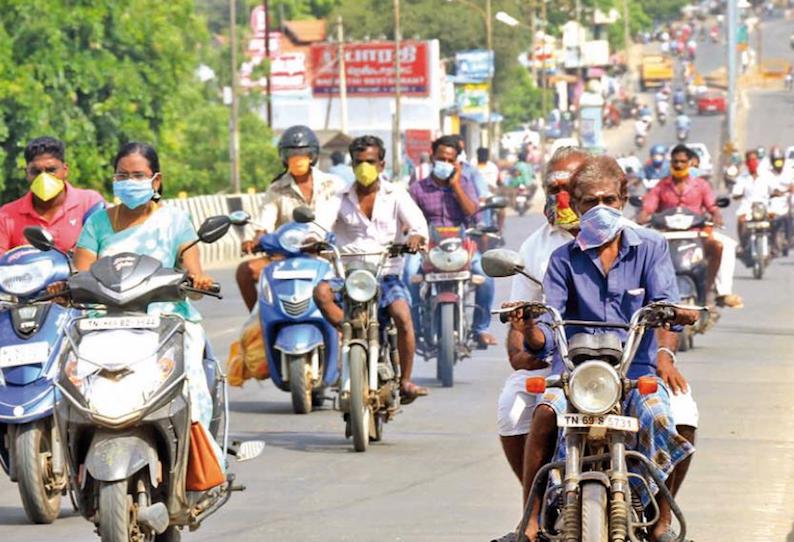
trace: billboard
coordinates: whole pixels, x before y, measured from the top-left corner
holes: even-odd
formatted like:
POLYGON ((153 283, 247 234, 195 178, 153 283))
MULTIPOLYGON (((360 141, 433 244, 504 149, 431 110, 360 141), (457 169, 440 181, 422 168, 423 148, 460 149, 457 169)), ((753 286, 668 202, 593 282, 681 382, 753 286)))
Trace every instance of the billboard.
MULTIPOLYGON (((278 92, 299 91, 307 88, 307 75, 305 65, 305 54, 301 52, 287 52, 272 56, 270 62, 271 74, 271 92, 278 92)), ((261 64, 262 57, 257 57, 253 61, 243 63, 240 72, 240 85, 244 88, 260 87, 263 91, 266 87, 266 79, 264 75, 256 79, 253 73, 256 67, 261 64)))
MULTIPOLYGON (((396 86, 395 67, 395 51, 394 42, 387 41, 349 43, 344 45, 345 70, 347 95, 354 97, 369 97, 390 95, 394 94, 396 86)), ((408 96, 429 96, 430 90, 429 43, 424 41, 402 41, 400 49, 401 84, 401 94, 408 96)), ((310 58, 313 74, 311 85, 314 95, 339 95, 339 84, 338 45, 331 43, 320 43, 311 45, 310 58)))
POLYGON ((457 79, 467 79, 473 81, 483 81, 492 78, 494 74, 494 55, 493 51, 485 50, 470 50, 455 52, 455 70, 457 79))
POLYGON ((487 114, 488 110, 489 96, 489 83, 468 83, 462 84, 456 86, 456 104, 460 112, 464 114, 487 114))

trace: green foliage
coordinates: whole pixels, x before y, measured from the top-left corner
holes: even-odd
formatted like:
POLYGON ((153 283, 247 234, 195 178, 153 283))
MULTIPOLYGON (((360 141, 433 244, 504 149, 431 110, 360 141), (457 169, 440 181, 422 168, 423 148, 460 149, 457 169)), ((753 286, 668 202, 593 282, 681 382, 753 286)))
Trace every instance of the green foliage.
MULTIPOLYGON (((535 85, 529 73, 521 65, 513 68, 513 72, 510 76, 512 83, 503 93, 500 100, 500 111, 504 117, 502 127, 503 131, 509 131, 515 129, 521 124, 527 123, 541 115, 542 95, 542 90, 535 85)), ((551 91, 547 91, 547 104, 551 102, 551 91)))
POLYGON ((646 15, 654 22, 665 22, 670 21, 679 17, 681 8, 691 2, 687 0, 639 0, 639 4, 646 15))

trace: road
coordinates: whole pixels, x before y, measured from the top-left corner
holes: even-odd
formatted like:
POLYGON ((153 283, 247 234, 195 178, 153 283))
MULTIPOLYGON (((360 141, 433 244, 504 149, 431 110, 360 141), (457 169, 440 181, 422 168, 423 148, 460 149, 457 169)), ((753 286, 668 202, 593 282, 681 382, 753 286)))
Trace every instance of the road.
MULTIPOLYGON (((232 430, 236 436, 265 439, 267 446, 261 458, 232 467, 248 490, 236 496, 197 532, 183 535, 186 541, 373 541, 486 541, 513 528, 519 517, 520 490, 502 455, 495 428, 495 401, 509 370, 502 346, 479 352, 456 368, 456 387, 442 390, 434 380, 435 366, 417 359, 416 381, 431 387, 431 395, 409 406, 386 428, 385 439, 363 454, 353 453, 340 414, 328 408, 305 416, 292 415, 288 396, 268 383, 250 383, 232 392, 232 430)), ((756 282, 740 263, 736 273, 736 291, 745 298, 745 309, 725 312, 716 329, 696 339, 696 349, 680 356, 681 369, 689 379, 702 411, 697 453, 680 498, 694 540, 794 541, 794 395, 790 391, 794 382, 794 329, 790 304, 794 297, 794 258, 775 260, 764 279, 756 282)), ((62 517, 52 526, 28 526, 15 487, 4 478, 0 482, 0 539, 18 542, 77 541, 94 540, 90 525, 64 505, 62 517)), ((230 267, 213 270, 227 294, 223 301, 207 300, 199 304, 216 351, 224 356, 244 317, 230 267)), ((752 95, 748 140, 767 145, 784 136, 794 142, 791 120, 777 121, 792 108, 792 97, 779 93, 752 95)), ((514 248, 540 223, 540 215, 511 218, 506 233, 507 246, 514 248)), ((694 118, 692 137, 716 149, 719 118, 694 118)), ((781 21, 767 25, 765 51, 784 57, 787 40, 771 40, 789 31, 781 21)), ((497 303, 507 299, 509 280, 497 280, 497 303)), ((669 144, 673 135, 669 126, 649 139, 669 144)), ((502 343, 505 327, 494 323, 493 330, 502 343)))

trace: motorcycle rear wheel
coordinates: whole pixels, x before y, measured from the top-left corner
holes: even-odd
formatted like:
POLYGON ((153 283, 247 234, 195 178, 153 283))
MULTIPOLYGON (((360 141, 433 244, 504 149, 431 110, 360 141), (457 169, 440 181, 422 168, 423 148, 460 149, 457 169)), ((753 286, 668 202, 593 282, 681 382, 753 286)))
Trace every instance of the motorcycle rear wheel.
POLYGON ((133 502, 132 497, 128 492, 128 483, 127 479, 113 482, 101 482, 99 489, 99 507, 98 512, 99 526, 98 530, 102 542, 129 542, 132 531, 131 519, 133 502))
POLYGON ((439 328, 439 343, 437 363, 438 365, 438 377, 441 382, 443 387, 453 387, 454 383, 454 365, 456 360, 455 337, 455 323, 454 314, 455 306, 451 303, 445 303, 440 306, 439 328))
POLYGON ((608 542, 607 494, 606 488, 600 482, 588 482, 581 485, 581 542, 608 542))
POLYGON ((52 469, 53 452, 51 438, 51 427, 43 421, 39 421, 19 426, 15 441, 16 470, 18 478, 18 488, 25 513, 32 522, 38 524, 50 524, 58 517, 60 509, 61 494, 59 490, 47 490, 46 483, 55 484, 56 482, 52 469))
POLYGON ((289 379, 293 412, 297 414, 306 414, 311 412, 313 403, 312 398, 312 394, 310 370, 305 355, 298 356, 288 356, 288 363, 289 379))
POLYGON ((359 345, 351 345, 349 353, 350 387, 350 419, 351 431, 355 452, 365 452, 369 446, 371 419, 372 413, 368 401, 369 391, 367 363, 367 357, 365 349, 359 345))

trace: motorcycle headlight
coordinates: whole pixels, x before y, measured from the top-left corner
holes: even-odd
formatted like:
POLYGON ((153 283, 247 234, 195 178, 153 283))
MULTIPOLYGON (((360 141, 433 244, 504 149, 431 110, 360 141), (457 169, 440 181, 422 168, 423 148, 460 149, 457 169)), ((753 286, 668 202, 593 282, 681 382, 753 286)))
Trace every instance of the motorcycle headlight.
POLYGON ((611 410, 620 399, 621 387, 620 379, 616 370, 605 362, 592 360, 582 363, 573 371, 569 385, 570 395, 570 400, 579 412, 591 415, 601 415, 611 410))
POLYGON ((345 289, 350 298, 357 302, 363 303, 368 301, 376 295, 378 286, 376 277, 370 272, 363 269, 359 269, 351 272, 345 280, 345 289))
POLYGON ((441 247, 435 247, 430 250, 428 254, 430 263, 436 268, 441 271, 455 271, 460 269, 466 265, 469 259, 468 252, 459 245, 457 249, 450 251, 443 250, 441 247))
POLYGON ((12 295, 22 295, 37 291, 43 288, 52 271, 54 263, 50 260, 41 260, 26 264, 0 266, 0 288, 12 295))
POLYGON ((761 221, 766 220, 767 216, 767 209, 765 204, 761 202, 754 202, 752 205, 752 210, 751 212, 753 221, 761 221))
POLYGON ((271 288, 268 280, 265 273, 262 271, 260 283, 261 295, 264 301, 268 304, 273 304, 273 296, 271 288))

